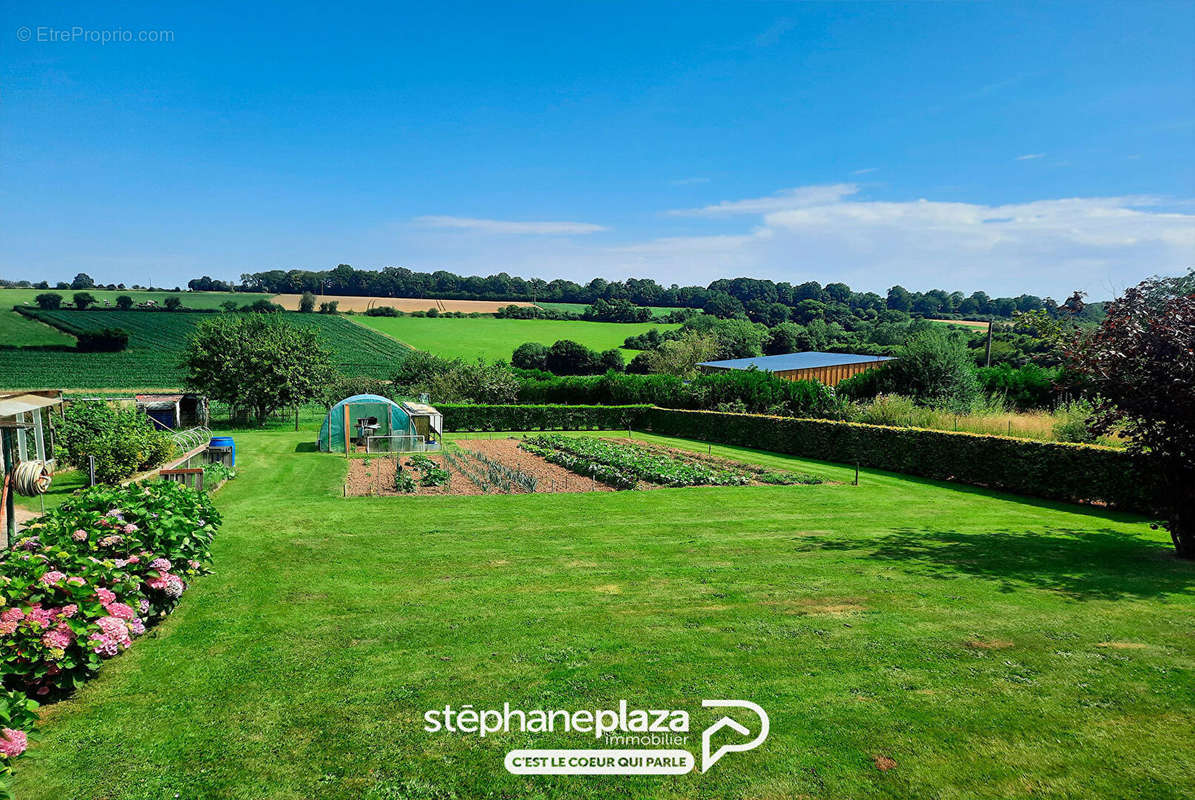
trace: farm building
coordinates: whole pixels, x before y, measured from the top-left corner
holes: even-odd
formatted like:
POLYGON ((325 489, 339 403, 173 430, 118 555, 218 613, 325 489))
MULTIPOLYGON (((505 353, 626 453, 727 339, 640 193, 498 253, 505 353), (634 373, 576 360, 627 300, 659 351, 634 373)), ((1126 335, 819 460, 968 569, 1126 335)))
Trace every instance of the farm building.
POLYGON ((888 357, 865 355, 817 352, 811 351, 777 355, 704 362, 696 365, 704 371, 743 370, 754 368, 772 373, 778 377, 791 381, 806 380, 816 380, 830 386, 836 385, 841 381, 875 367, 892 359, 888 357))
POLYGON ((209 422, 209 405, 206 396, 191 394, 137 394, 135 398, 137 409, 148 416, 158 428, 172 430, 195 426, 207 426, 209 422))

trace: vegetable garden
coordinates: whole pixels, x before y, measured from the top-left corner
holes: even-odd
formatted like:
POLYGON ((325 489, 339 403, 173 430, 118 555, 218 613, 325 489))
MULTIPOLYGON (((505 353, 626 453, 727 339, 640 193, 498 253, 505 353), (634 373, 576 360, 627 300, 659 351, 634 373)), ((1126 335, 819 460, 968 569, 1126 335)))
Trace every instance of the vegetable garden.
POLYGON ((359 458, 351 460, 345 495, 412 494, 515 494, 647 489, 669 487, 819 484, 823 481, 814 475, 786 470, 772 470, 707 455, 624 440, 585 438, 545 433, 520 439, 456 440, 455 446, 433 457, 418 455, 407 458, 359 458))

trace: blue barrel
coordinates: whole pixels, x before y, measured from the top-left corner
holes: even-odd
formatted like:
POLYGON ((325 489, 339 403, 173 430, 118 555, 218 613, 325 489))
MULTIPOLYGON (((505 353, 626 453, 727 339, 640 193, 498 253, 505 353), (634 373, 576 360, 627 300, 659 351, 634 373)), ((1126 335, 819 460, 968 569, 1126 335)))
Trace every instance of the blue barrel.
POLYGON ((233 437, 222 436, 212 437, 209 443, 209 447, 220 448, 229 448, 231 453, 231 466, 235 466, 235 445, 233 437))

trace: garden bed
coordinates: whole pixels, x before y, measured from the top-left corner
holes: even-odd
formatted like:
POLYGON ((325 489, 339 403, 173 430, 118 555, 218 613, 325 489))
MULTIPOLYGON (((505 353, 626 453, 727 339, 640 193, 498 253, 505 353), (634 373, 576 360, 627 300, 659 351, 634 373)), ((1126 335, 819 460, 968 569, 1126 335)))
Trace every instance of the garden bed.
POLYGON ((344 492, 346 496, 562 493, 718 485, 750 486, 821 483, 819 478, 801 473, 769 470, 731 460, 624 439, 600 439, 544 435, 521 438, 457 440, 454 448, 434 455, 381 456, 351 459, 344 492))

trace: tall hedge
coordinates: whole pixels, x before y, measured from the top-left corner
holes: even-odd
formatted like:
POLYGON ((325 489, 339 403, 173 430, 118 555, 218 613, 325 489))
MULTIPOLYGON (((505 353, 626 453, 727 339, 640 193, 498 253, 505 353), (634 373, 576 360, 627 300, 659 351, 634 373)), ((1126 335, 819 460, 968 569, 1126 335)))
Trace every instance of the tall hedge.
POLYGON ((486 405, 438 404, 437 408, 443 414, 445 431, 477 431, 574 430, 600 429, 615 430, 639 426, 644 414, 652 408, 646 405, 599 406, 593 405, 486 405))
POLYGON ((759 415, 666 409, 641 405, 619 406, 533 405, 482 406, 441 405, 446 431, 512 430, 637 429, 661 434, 747 447, 961 483, 1067 502, 1097 502, 1121 509, 1150 513, 1157 484, 1141 462, 1123 451, 1106 447, 1037 441, 998 436, 759 415))

